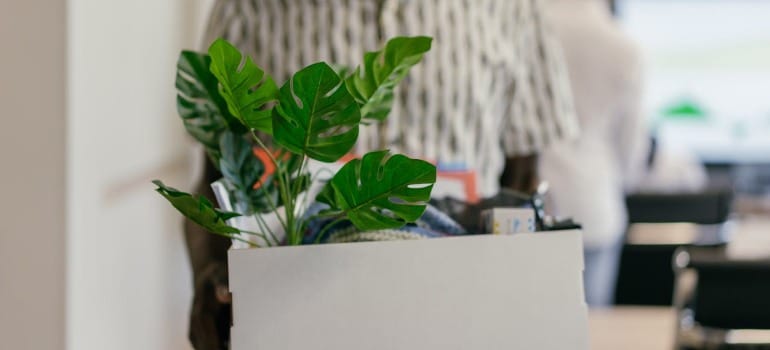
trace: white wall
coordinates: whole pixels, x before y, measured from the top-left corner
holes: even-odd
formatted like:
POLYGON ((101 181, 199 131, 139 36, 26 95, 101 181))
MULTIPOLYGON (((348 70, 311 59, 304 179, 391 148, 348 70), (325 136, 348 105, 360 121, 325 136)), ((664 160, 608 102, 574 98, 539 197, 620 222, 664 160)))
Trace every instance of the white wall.
POLYGON ((0 4, 0 138, 0 348, 21 350, 58 349, 62 347, 65 334, 64 316, 65 286, 65 111, 66 39, 65 2, 58 0, 36 0, 10 1, 2 0, 0 4))
POLYGON ((190 144, 176 115, 173 89, 176 58, 181 47, 194 47, 201 29, 202 6, 211 0, 28 0, 0 2, 0 123, 0 306, 0 349, 187 349, 187 315, 191 292, 190 274, 181 233, 181 219, 153 190, 149 180, 157 177, 182 187, 189 183, 188 158, 190 144))
POLYGON ((193 46, 197 31, 198 1, 180 0, 69 0, 69 61, 68 210, 68 280, 67 343, 69 349, 189 349, 187 338, 187 315, 191 292, 190 274, 180 227, 182 219, 153 191, 152 178, 162 178, 169 183, 184 187, 188 182, 187 163, 189 145, 175 111, 174 73, 176 61, 180 48, 193 46))

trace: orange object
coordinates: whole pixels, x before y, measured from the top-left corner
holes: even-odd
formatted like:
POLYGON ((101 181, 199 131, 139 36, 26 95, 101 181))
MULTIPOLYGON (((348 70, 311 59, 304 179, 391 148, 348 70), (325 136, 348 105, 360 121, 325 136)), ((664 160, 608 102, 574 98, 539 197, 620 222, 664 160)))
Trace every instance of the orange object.
MULTIPOLYGON (((275 173, 276 169, 276 164, 273 163, 269 156, 264 150, 257 148, 253 148, 253 152, 256 157, 264 164, 265 170, 260 178, 253 186, 254 190, 260 188, 265 181, 266 181, 268 177, 275 173)), ((275 153, 272 155, 277 156, 275 153)))
POLYGON ((466 196, 465 201, 473 204, 478 203, 480 199, 477 191, 476 182, 476 172, 468 170, 462 171, 440 171, 437 173, 437 177, 449 178, 462 181, 466 196))
MULTIPOLYGON (((465 200, 470 203, 478 203, 480 199, 476 187, 476 174, 474 171, 465 170, 461 171, 439 171, 436 176, 461 181, 463 184, 466 196, 465 200)), ((267 178, 275 173, 277 165, 273 163, 270 157, 263 149, 254 147, 253 151, 255 156, 264 164, 265 170, 261 177, 253 186, 254 190, 260 188, 267 178)), ((354 153, 349 153, 342 157, 338 162, 345 163, 358 157, 354 153)), ((279 157, 280 153, 274 152, 273 157, 279 157)))

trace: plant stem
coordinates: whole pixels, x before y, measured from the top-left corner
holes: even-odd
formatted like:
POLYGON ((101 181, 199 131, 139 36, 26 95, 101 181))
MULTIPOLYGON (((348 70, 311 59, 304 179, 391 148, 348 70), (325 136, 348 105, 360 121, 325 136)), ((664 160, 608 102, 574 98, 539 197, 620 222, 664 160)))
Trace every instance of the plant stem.
POLYGON ((260 248, 260 246, 259 245, 255 243, 237 236, 234 234, 226 234, 214 232, 211 232, 216 235, 217 235, 231 239, 242 242, 247 244, 251 247, 255 247, 260 248))
POLYGON ((267 242, 270 243, 270 242, 267 236, 263 233, 245 230, 238 230, 242 233, 243 233, 259 237, 260 238, 261 238, 267 242))
POLYGON ((325 233, 335 225, 342 221, 346 219, 346 218, 347 217, 343 216, 334 220, 328 224, 324 226, 318 234, 315 240, 315 243, 318 244, 325 233))
POLYGON ((280 241, 277 238, 272 230, 264 219, 261 214, 255 212, 254 216, 257 222, 257 223, 260 227, 260 229, 268 233, 269 237, 274 241, 272 243, 275 245, 280 245, 280 241))
MULTIPOLYGON (((300 209, 303 213, 308 208, 309 194, 309 190, 312 185, 313 181, 309 173, 307 177, 303 176, 309 165, 310 158, 306 156, 303 156, 303 159, 300 165, 297 176, 298 180, 295 191, 295 198, 299 199, 299 196, 302 190, 305 186, 304 181, 308 182, 307 186, 308 192, 304 197, 302 203, 299 203, 300 209)), ((298 230, 298 234, 301 238, 305 230, 306 225, 306 221, 302 220, 299 225, 298 230)))
MULTIPOLYGON (((275 213, 280 223, 284 230, 285 231, 287 230, 287 226, 285 222, 281 216, 277 214, 278 210, 277 206, 270 195, 264 187, 265 186, 260 186, 260 188, 263 192, 264 196, 266 197, 271 210, 275 213)), ((274 236, 273 232, 271 230, 270 234, 274 236)))
POLYGON ((281 181, 279 181, 279 184, 284 180, 282 168, 281 169, 280 165, 269 149, 264 143, 256 134, 253 129, 251 132, 253 138, 267 155, 272 162, 276 169, 276 173, 281 181))
POLYGON ((345 212, 339 211, 335 211, 337 212, 321 213, 320 213, 313 215, 313 217, 318 218, 327 218, 338 217, 344 213, 345 212))
POLYGON ((278 181, 279 192, 282 198, 284 206, 286 218, 285 219, 285 228, 288 245, 295 245, 299 244, 298 239, 298 235, 295 231, 294 212, 293 214, 295 197, 291 196, 290 181, 288 174, 284 171, 273 155, 260 138, 256 134, 254 130, 250 133, 259 145, 266 153, 275 166, 276 172, 280 181, 278 181))
MULTIPOLYGON (((307 157, 303 155, 302 158, 297 174, 297 178, 300 179, 304 171, 305 166, 306 168, 308 158, 307 157)), ((303 184, 301 180, 298 180, 293 189, 292 192, 295 198, 298 196, 303 184)))
POLYGON ((329 177, 329 181, 331 181, 331 180, 335 174, 333 171, 327 168, 320 168, 320 169, 316 171, 316 172, 311 178, 311 182, 318 179, 321 174, 323 173, 327 173, 332 176, 329 177))
POLYGON ((295 230, 294 210, 295 198, 289 193, 290 187, 288 181, 282 181, 281 187, 286 193, 284 203, 284 210, 286 217, 287 229, 286 233, 287 237, 287 241, 289 245, 297 245, 299 244, 295 230))

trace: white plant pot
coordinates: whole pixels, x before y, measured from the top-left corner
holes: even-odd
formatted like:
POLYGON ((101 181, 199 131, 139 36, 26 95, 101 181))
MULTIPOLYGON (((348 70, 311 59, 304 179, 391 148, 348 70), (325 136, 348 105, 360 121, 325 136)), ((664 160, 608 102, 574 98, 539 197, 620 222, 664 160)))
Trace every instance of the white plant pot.
POLYGON ((583 263, 580 231, 564 231, 556 233, 519 234, 507 236, 487 235, 408 241, 333 244, 253 249, 232 249, 229 253, 229 280, 233 298, 232 350, 295 350, 318 349, 351 350, 433 350, 588 349, 587 309, 584 299, 582 284, 583 263))

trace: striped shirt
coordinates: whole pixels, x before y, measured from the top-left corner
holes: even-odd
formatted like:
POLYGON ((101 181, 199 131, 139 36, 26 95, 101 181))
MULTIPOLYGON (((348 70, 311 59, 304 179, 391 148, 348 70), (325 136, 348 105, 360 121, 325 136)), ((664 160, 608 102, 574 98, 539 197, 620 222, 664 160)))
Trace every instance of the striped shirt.
POLYGON ((578 126, 573 110, 566 72, 555 43, 543 22, 540 1, 534 0, 217 0, 212 10, 205 40, 209 42, 218 37, 226 38, 246 52, 280 84, 301 67, 320 60, 354 67, 362 61, 364 51, 376 50, 389 38, 402 35, 426 35, 434 38, 433 48, 413 70, 398 89, 391 116, 382 124, 361 128, 357 152, 386 148, 434 161, 464 163, 479 174, 479 191, 484 197, 497 194, 506 156, 527 155, 543 149, 547 144, 576 135, 578 126))

